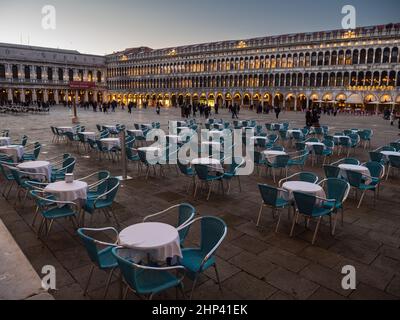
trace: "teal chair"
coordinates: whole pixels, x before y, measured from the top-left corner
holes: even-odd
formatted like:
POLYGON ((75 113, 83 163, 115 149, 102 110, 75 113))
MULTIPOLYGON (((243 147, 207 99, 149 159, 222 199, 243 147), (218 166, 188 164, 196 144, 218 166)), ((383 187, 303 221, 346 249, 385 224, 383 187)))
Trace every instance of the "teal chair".
POLYGON ((107 190, 107 184, 103 183, 105 181, 111 177, 111 175, 109 171, 107 171, 103 170, 89 175, 83 178, 78 179, 79 181, 83 181, 87 183, 88 185, 87 198, 90 199, 94 199, 105 193, 107 190), (95 177, 95 181, 93 181, 94 179, 95 177))
POLYGON ((282 184, 288 181, 297 181, 306 182, 314 184, 317 184, 319 179, 319 177, 315 174, 311 172, 298 172, 300 173, 296 173, 291 176, 281 180, 279 183, 279 187, 280 186, 284 185, 282 184))
MULTIPOLYGON (((195 170, 198 180, 202 185, 206 185, 209 186, 209 189, 207 197, 207 201, 209 200, 213 187, 214 182, 220 182, 222 190, 224 193, 223 179, 223 175, 218 175, 210 174, 209 167, 205 165, 194 165, 195 170)), ((195 198, 196 198, 198 187, 198 183, 196 182, 194 197, 195 198)))
MULTIPOLYGON (((331 202, 324 202, 324 206, 328 208, 332 208, 333 212, 337 214, 340 209, 341 211, 341 219, 342 227, 344 224, 344 204, 348 197, 350 192, 351 188, 350 184, 346 181, 342 179, 336 178, 329 178, 320 182, 320 184, 325 190, 327 198, 337 200, 334 204, 331 202)), ((332 232, 333 236, 335 234, 336 226, 336 220, 332 232)))
POLYGON ((323 167, 325 174, 326 178, 338 178, 340 173, 340 168, 336 166, 328 165, 324 165, 323 167))
POLYGON ((326 161, 327 158, 332 156, 333 154, 333 149, 330 148, 325 146, 319 145, 313 145, 313 155, 314 153, 313 161, 313 165, 321 159, 323 159, 322 165, 325 165, 326 161))
POLYGON ((170 215, 173 211, 177 211, 177 221, 174 227, 178 230, 180 241, 182 247, 186 238, 190 228, 185 226, 192 221, 196 214, 196 209, 189 204, 184 203, 182 204, 176 205, 155 214, 150 215, 144 218, 143 222, 155 221, 154 217, 158 219, 165 215, 170 215))
MULTIPOLYGON (((103 181, 99 186, 99 188, 103 188, 102 184, 106 184, 107 188, 105 193, 100 195, 96 198, 88 198, 84 207, 85 212, 89 214, 93 217, 93 214, 98 210, 102 211, 106 217, 112 216, 117 224, 118 228, 120 228, 119 222, 112 207, 120 186, 120 181, 116 178, 110 178, 103 181)), ((84 225, 84 215, 82 215, 82 225, 84 225)))
POLYGON ((385 164, 385 160, 384 156, 381 152, 377 152, 373 151, 375 152, 369 152, 370 161, 375 162, 382 163, 380 164, 385 164))
POLYGON ((27 145, 28 140, 28 136, 24 135, 21 140, 21 141, 20 145, 24 147, 27 145))
POLYGON ((276 175, 275 171, 278 170, 285 171, 285 177, 289 176, 288 175, 288 172, 290 157, 289 155, 277 155, 272 162, 267 161, 266 164, 267 169, 270 169, 272 172, 272 174, 274 182, 276 182, 276 175))
POLYGON ((288 163, 289 168, 296 166, 301 168, 301 170, 304 170, 304 166, 305 166, 308 159, 309 153, 309 151, 308 150, 304 150, 300 152, 299 152, 293 157, 291 157, 288 163))
MULTIPOLYGON (((320 225, 324 216, 329 216, 331 220, 331 227, 332 227, 332 217, 334 209, 333 208, 336 203, 336 199, 326 199, 318 197, 314 195, 306 194, 298 192, 293 192, 295 203, 297 210, 294 217, 292 227, 290 234, 290 237, 293 237, 294 232, 296 224, 301 215, 306 219, 308 225, 311 219, 317 219, 317 225, 315 229, 314 235, 312 239, 312 245, 315 244, 320 225)), ((331 233, 333 229, 331 228, 331 233)))
POLYGON ((281 219, 281 209, 288 208, 289 210, 288 214, 290 215, 290 203, 281 196, 288 191, 264 184, 259 184, 259 189, 262 199, 262 203, 260 208, 258 217, 257 222, 257 227, 259 226, 261 221, 262 213, 265 207, 271 208, 275 219, 275 215, 278 214, 278 221, 274 232, 278 232, 281 219))
POLYGON ((0 170, 3 182, 0 184, 3 186, 2 190, 2 194, 5 199, 8 200, 10 194, 14 183, 15 181, 14 177, 9 168, 13 166, 13 161, 10 157, 4 156, 0 154, 0 170))
POLYGON ((148 298, 148 300, 152 300, 154 296, 169 289, 176 288, 180 290, 184 298, 186 298, 184 291, 183 281, 185 274, 185 269, 183 266, 163 267, 165 268, 145 266, 139 257, 132 257, 131 250, 119 248, 113 248, 112 253, 117 262, 124 281, 126 285, 126 289, 124 295, 125 300, 129 291, 131 291, 140 297, 140 296, 144 296, 148 298))
POLYGON ((51 181, 53 182, 60 181, 65 179, 65 174, 69 173, 69 174, 74 172, 75 165, 76 163, 76 159, 72 157, 64 160, 61 168, 55 169, 56 170, 53 169, 51 176, 51 181))
POLYGON ((373 191, 374 193, 374 207, 375 205, 376 199, 377 185, 373 183, 369 184, 366 184, 366 180, 369 179, 373 182, 374 178, 363 175, 362 173, 348 170, 346 172, 347 179, 351 186, 352 187, 356 189, 356 191, 360 190, 362 193, 359 203, 357 207, 358 208, 360 208, 364 198, 367 191, 373 191))
POLYGON ((240 176, 238 172, 243 165, 245 164, 245 160, 241 157, 239 161, 236 161, 239 159, 233 159, 231 164, 229 166, 228 170, 224 172, 223 177, 223 179, 228 181, 228 187, 227 194, 229 194, 231 189, 231 183, 233 179, 237 178, 240 192, 242 191, 240 176))
POLYGON ((388 180, 391 172, 394 169, 400 170, 400 156, 395 156, 391 155, 387 158, 389 158, 388 166, 388 170, 386 180, 388 180))
POLYGON ((36 161, 39 157, 41 149, 41 147, 42 147, 40 143, 36 142, 34 145, 34 147, 32 153, 26 152, 25 152, 23 156, 23 161, 36 161))
POLYGON ((118 231, 113 228, 92 229, 86 228, 80 228, 77 232, 85 247, 88 255, 92 263, 92 265, 86 285, 84 291, 84 296, 86 296, 88 291, 94 270, 97 266, 98 269, 109 273, 108 278, 106 284, 104 295, 104 299, 106 298, 111 281, 114 273, 118 265, 117 261, 112 253, 112 249, 118 245, 118 231), (92 236, 89 236, 89 234, 105 233, 108 231, 112 231, 114 234, 115 243, 107 243, 96 239, 92 236))
POLYGON ((70 219, 74 228, 76 228, 78 224, 77 221, 77 217, 79 214, 79 209, 77 204, 73 202, 63 201, 57 201, 52 198, 48 197, 48 194, 38 190, 31 190, 30 193, 31 197, 35 200, 36 204, 39 213, 42 217, 41 223, 37 233, 39 238, 44 231, 47 238, 51 230, 54 221, 61 219, 70 219))
POLYGON ((376 185, 378 189, 377 192, 377 196, 379 199, 380 190, 380 186, 384 178, 385 174, 385 169, 384 165, 378 162, 374 162, 373 161, 363 164, 363 165, 368 168, 372 178, 372 182, 369 184, 376 185))
POLYGON ((355 165, 360 165, 361 163, 358 159, 352 158, 343 158, 345 159, 340 159, 340 160, 330 165, 335 166, 342 164, 355 165))
POLYGON ((192 184, 195 189, 196 181, 195 183, 196 174, 195 170, 189 166, 183 164, 178 160, 177 164, 179 170, 182 175, 190 179, 190 181, 187 188, 187 192, 189 192, 191 185, 192 187, 192 184))
POLYGON ((224 221, 216 217, 201 217, 194 220, 185 226, 189 227, 196 223, 200 222, 201 228, 200 246, 197 248, 188 248, 182 250, 183 257, 181 260, 181 265, 185 267, 188 275, 193 281, 192 291, 191 289, 190 299, 192 299, 194 291, 196 287, 199 275, 212 267, 215 269, 217 279, 220 289, 222 290, 221 284, 216 263, 215 253, 225 238, 227 233, 227 227, 224 221))

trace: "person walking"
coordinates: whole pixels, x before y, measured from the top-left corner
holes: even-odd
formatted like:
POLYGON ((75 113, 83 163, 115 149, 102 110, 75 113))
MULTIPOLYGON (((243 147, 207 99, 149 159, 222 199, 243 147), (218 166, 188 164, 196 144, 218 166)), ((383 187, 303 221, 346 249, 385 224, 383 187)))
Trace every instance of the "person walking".
POLYGON ((281 112, 281 110, 280 106, 278 106, 273 109, 275 109, 276 119, 279 119, 279 116, 281 112))
POLYGON ((234 104, 231 109, 232 115, 232 119, 236 119, 234 118, 238 119, 237 109, 237 105, 235 104, 234 104))

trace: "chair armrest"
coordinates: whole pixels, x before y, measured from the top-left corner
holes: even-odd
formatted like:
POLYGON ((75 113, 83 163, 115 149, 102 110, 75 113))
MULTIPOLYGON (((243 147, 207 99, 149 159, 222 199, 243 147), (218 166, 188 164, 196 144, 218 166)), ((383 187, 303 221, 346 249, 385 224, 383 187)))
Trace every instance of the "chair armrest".
POLYGON ((175 205, 160 212, 147 216, 143 219, 143 222, 147 222, 146 221, 157 216, 159 216, 168 212, 176 208, 179 208, 180 205, 175 205))

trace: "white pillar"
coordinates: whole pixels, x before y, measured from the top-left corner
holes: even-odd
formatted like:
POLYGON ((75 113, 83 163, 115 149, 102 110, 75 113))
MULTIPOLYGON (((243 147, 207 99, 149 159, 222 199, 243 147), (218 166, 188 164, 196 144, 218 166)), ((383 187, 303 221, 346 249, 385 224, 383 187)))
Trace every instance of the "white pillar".
POLYGON ((32 101, 37 101, 37 96, 36 89, 32 89, 32 101))
POLYGON ((9 88, 7 91, 8 91, 8 100, 11 101, 13 100, 13 96, 12 89, 9 88))
POLYGON ((43 100, 44 102, 48 102, 48 90, 46 89, 44 90, 43 91, 43 100))
POLYGON ((58 90, 54 90, 54 100, 56 104, 59 104, 59 91, 58 90))
POLYGON ((84 102, 88 102, 89 101, 89 97, 88 92, 89 91, 85 90, 84 98, 84 102))
POLYGON ((25 89, 21 89, 20 98, 21 102, 23 102, 24 104, 25 100, 25 89))
POLYGON ((98 93, 99 92, 95 91, 93 93, 93 102, 98 102, 97 97, 98 97, 98 93))

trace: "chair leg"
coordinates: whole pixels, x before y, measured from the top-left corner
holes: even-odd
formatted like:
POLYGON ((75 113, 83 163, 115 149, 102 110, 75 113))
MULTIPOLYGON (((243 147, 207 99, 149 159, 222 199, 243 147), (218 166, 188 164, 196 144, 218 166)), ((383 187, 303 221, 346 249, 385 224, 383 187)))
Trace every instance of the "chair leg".
POLYGON ((366 191, 363 192, 361 197, 357 208, 359 209, 360 208, 362 203, 365 196, 366 191))
POLYGON ((87 293, 89 286, 94 270, 94 268, 96 267, 92 266, 90 271, 87 283, 85 287, 84 294, 82 295, 86 296, 87 294, 87 293))
POLYGON ((219 287, 220 291, 222 291, 222 287, 218 271, 216 264, 214 264, 214 268, 216 273, 217 280, 219 287))
POLYGON ((264 205, 265 204, 261 204, 261 206, 259 212, 258 218, 256 226, 259 227, 260 221, 261 221, 261 217, 264 205))
POLYGON ((293 237, 295 226, 297 222, 299 215, 299 214, 300 213, 296 212, 294 217, 291 230, 290 235, 290 237, 293 237))
POLYGON ((278 221, 276 226, 275 233, 278 233, 279 228, 281 220, 281 216, 282 212, 280 210, 278 216, 278 221))
POLYGON ((105 289, 103 300, 105 300, 106 299, 109 288, 112 278, 113 274, 115 270, 115 268, 113 268, 110 273, 108 277, 105 289))
POLYGON ((207 201, 209 201, 209 197, 210 198, 213 186, 213 180, 210 185, 208 194, 207 199, 207 201))
POLYGON ((321 223, 322 218, 321 216, 318 220, 318 221, 314 234, 312 242, 312 245, 316 244, 315 243, 317 234, 321 223))
POLYGON ((198 274, 196 274, 193 284, 192 289, 190 294, 190 298, 188 299, 192 300, 194 291, 198 281, 198 274))

